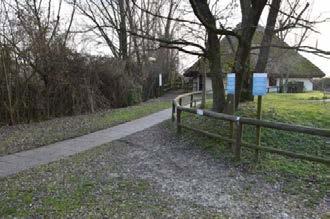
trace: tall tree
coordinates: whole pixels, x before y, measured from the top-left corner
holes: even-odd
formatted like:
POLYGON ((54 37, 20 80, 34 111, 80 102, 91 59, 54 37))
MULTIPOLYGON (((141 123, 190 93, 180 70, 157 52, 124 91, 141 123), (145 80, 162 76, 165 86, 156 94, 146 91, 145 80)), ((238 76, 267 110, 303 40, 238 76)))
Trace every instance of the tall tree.
POLYGON ((121 58, 123 59, 127 59, 128 56, 127 51, 128 50, 127 39, 126 20, 127 15, 126 8, 126 1, 124 0, 118 0, 119 10, 120 17, 120 21, 119 28, 120 26, 119 35, 119 39, 120 47, 119 49, 121 58))
POLYGON ((216 20, 209 7, 207 0, 190 0, 190 3, 193 9, 194 13, 206 29, 207 36, 206 51, 206 57, 209 62, 210 73, 212 78, 213 100, 213 110, 220 112, 224 111, 226 101, 225 100, 225 93, 224 89, 222 68, 221 61, 220 47, 220 43, 218 35, 219 34, 216 28, 216 20))
POLYGON ((270 46, 272 41, 272 39, 275 33, 274 31, 275 29, 276 22, 278 15, 281 3, 282 0, 272 0, 269 12, 267 19, 267 22, 263 36, 263 38, 261 44, 260 52, 259 53, 257 62, 255 68, 255 72, 263 72, 265 71, 268 60, 270 50, 270 46))
POLYGON ((241 23, 239 29, 240 36, 237 50, 236 51, 234 65, 232 71, 236 73, 236 90, 235 95, 236 107, 241 99, 243 88, 245 88, 243 92, 249 93, 248 85, 249 81, 249 73, 248 62, 251 49, 251 45, 253 37, 257 27, 263 10, 268 0, 241 0, 240 3, 242 18, 241 23))

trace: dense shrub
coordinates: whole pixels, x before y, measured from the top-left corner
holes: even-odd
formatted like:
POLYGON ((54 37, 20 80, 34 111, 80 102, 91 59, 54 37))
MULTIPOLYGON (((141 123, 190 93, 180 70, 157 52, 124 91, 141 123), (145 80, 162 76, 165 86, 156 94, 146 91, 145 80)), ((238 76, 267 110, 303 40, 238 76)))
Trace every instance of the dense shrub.
POLYGON ((2 104, 0 106, 0 120, 1 124, 12 124, 46 119, 52 117, 65 116, 92 112, 106 108, 113 107, 121 107, 139 103, 142 99, 142 86, 134 80, 127 68, 128 64, 124 61, 106 57, 98 57, 76 53, 64 47, 59 45, 50 48, 49 56, 44 56, 44 65, 38 64, 43 67, 34 69, 26 63, 22 63, 12 58, 11 47, 1 47, 0 60, 0 100, 2 104))

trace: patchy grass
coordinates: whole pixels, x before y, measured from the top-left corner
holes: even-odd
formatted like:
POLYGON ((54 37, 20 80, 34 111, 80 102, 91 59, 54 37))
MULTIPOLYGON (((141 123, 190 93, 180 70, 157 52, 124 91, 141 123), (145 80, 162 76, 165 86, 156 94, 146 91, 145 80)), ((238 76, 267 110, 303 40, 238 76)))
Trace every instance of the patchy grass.
POLYGON ((159 218, 178 216, 193 215, 216 217, 220 218, 222 216, 214 212, 201 206, 197 206, 192 203, 181 200, 177 200, 154 189, 152 184, 145 180, 129 178, 125 176, 125 170, 120 164, 113 161, 109 155, 112 150, 118 150, 122 147, 121 143, 117 141, 85 152, 66 159, 25 171, 15 176, 0 179, 0 217, 41 217, 52 218, 75 217, 80 218, 93 217, 110 217, 131 218, 136 217, 159 218))
MULTIPOLYGON (((260 162, 256 163, 254 157, 255 152, 244 148, 242 150, 242 160, 239 164, 243 170, 264 174, 266 179, 272 182, 283 181, 283 191, 293 194, 302 195, 302 201, 309 205, 315 206, 328 192, 330 185, 329 167, 325 165, 301 160, 292 159, 264 152, 261 152, 261 157, 260 162)), ((330 103, 325 103, 321 101, 310 101, 310 97, 319 98, 323 95, 320 91, 300 94, 269 94, 263 98, 263 119, 273 121, 277 121, 322 128, 330 128, 330 103)), ((261 139, 262 145, 291 151, 306 154, 330 158, 330 139, 303 134, 269 129, 262 129, 262 134, 261 139)), ((187 138, 191 138, 195 141, 203 142, 204 147, 220 159, 225 159, 232 162, 232 154, 228 143, 198 135, 189 131, 183 131, 187 138)), ((184 123, 215 133, 220 133, 228 137, 228 123, 213 119, 184 113, 183 120, 184 123)), ((256 101, 242 105, 237 113, 239 115, 249 117, 256 117, 256 101)), ((249 126, 244 126, 243 141, 255 143, 255 127, 249 126)), ((209 108, 212 103, 208 103, 209 108)))
POLYGON ((161 110, 170 107, 170 101, 153 101, 130 107, 111 110, 93 114, 76 116, 72 117, 59 118, 43 122, 30 124, 19 125, 11 127, 0 127, 0 156, 34 148, 53 143, 59 141, 83 135, 103 129, 136 119, 161 110))

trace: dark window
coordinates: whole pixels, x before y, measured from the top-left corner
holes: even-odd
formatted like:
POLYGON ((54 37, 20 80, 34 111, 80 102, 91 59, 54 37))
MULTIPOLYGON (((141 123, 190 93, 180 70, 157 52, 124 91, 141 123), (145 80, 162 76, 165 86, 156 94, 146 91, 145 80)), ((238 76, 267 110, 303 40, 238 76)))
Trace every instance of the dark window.
POLYGON ((203 90, 203 79, 202 75, 199 75, 199 91, 203 90))
POLYGON ((269 86, 276 86, 276 78, 270 77, 269 80, 269 86))

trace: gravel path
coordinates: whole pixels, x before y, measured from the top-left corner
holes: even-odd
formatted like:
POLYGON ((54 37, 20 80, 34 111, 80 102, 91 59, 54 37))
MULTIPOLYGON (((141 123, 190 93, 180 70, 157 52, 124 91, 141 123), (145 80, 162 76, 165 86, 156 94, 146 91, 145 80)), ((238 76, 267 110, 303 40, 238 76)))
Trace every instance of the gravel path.
POLYGON ((195 144, 188 139, 181 136, 177 136, 171 124, 167 122, 167 126, 163 124, 129 136, 120 140, 123 144, 108 151, 109 159, 121 165, 120 173, 128 177, 143 179, 153 182, 158 190, 176 198, 192 202, 211 209, 234 218, 319 218, 322 212, 326 211, 327 206, 324 204, 315 209, 306 208, 301 200, 297 196, 286 194, 281 191, 281 183, 270 184, 264 181, 262 176, 249 173, 243 173, 240 169, 228 164, 224 161, 215 159, 209 152, 201 150, 199 146, 195 144))
POLYGON ((145 129, 169 119, 171 114, 171 109, 167 109, 156 113, 113 127, 82 136, 48 145, 43 147, 0 157, 0 177, 5 177, 41 164, 46 164, 87 150, 110 142, 124 137, 145 129))
POLYGON ((316 208, 306 207, 297 196, 284 193, 281 188, 281 182, 271 184, 266 182, 261 175, 247 173, 223 160, 215 157, 209 152, 201 149, 202 147, 184 135, 178 136, 170 120, 160 124, 104 145, 59 161, 27 170, 13 176, 0 179, 0 217, 8 215, 23 217, 36 217, 40 216, 59 217, 119 217, 130 218, 137 217, 150 218, 179 217, 214 218, 320 218, 321 213, 326 211, 326 203, 316 208))
POLYGON ((158 98, 149 100, 141 104, 124 108, 112 109, 107 110, 90 114, 56 118, 45 121, 27 124, 20 124, 13 126, 0 126, 0 156, 11 154, 51 144, 56 142, 61 141, 79 136, 118 125, 156 112, 171 107, 170 101, 184 91, 179 90, 177 91, 170 91, 164 95, 158 98))

